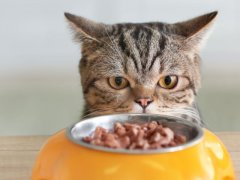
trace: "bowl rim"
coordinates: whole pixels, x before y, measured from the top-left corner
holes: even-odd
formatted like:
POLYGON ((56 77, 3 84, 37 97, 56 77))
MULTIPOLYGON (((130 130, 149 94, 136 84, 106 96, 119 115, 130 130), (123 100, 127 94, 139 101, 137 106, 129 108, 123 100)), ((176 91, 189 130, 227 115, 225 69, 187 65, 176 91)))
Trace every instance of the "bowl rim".
POLYGON ((180 151, 191 147, 195 145, 196 145, 202 141, 204 133, 203 129, 197 124, 190 121, 185 120, 182 118, 173 116, 157 114, 153 114, 129 113, 130 114, 125 113, 123 114, 117 114, 101 115, 84 119, 67 127, 65 133, 68 139, 75 144, 79 145, 86 148, 93 150, 108 152, 112 153, 129 154, 143 155, 146 154, 161 154, 180 151), (187 125, 187 126, 191 126, 196 129, 198 133, 196 137, 194 139, 190 140, 185 143, 184 144, 171 147, 168 147, 156 149, 150 149, 146 150, 136 149, 131 150, 127 149, 118 149, 110 148, 102 146, 93 145, 74 138, 72 134, 72 129, 76 127, 79 124, 88 121, 94 121, 92 120, 97 119, 100 117, 104 117, 117 116, 144 116, 148 117, 151 116, 158 117, 163 119, 165 118, 169 120, 167 121, 171 121, 187 125))

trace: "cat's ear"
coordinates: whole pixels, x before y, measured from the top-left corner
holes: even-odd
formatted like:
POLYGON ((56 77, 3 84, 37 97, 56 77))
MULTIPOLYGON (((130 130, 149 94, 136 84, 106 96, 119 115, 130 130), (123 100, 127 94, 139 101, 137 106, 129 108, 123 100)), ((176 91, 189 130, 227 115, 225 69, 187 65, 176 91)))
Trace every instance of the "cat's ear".
POLYGON ((98 41, 98 38, 104 35, 108 31, 109 27, 108 25, 102 23, 98 23, 83 17, 74 15, 69 13, 67 13, 65 12, 64 14, 69 23, 75 34, 75 39, 80 41, 89 40, 98 41))
POLYGON ((207 39, 210 33, 209 29, 213 24, 214 20, 219 12, 215 11, 210 13, 202 15, 186 21, 173 24, 172 25, 173 29, 175 32, 175 33, 185 37, 184 44, 185 45, 189 48, 193 48, 196 50, 200 50, 204 43, 207 39))

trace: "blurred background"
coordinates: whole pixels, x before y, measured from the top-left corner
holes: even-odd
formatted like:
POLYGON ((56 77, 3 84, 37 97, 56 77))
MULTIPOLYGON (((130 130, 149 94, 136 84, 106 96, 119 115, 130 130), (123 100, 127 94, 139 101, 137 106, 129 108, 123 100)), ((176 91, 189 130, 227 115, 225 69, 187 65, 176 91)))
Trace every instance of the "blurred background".
POLYGON ((204 120, 210 129, 216 131, 240 131, 240 125, 240 55, 240 22, 240 1, 234 0, 203 0, 199 1, 185 0, 170 0, 166 1, 154 0, 123 0, 119 1, 105 0, 91 0, 87 1, 81 0, 43 0, 39 1, 25 0, 0 0, 0 135, 36 135, 51 134, 79 120, 83 105, 78 67, 80 56, 80 49, 78 44, 72 42, 72 35, 62 14, 66 11, 84 16, 93 20, 107 23, 126 22, 139 22, 154 21, 173 22, 185 20, 211 11, 218 10, 219 14, 214 30, 202 52, 202 88, 198 96, 198 101, 204 120))

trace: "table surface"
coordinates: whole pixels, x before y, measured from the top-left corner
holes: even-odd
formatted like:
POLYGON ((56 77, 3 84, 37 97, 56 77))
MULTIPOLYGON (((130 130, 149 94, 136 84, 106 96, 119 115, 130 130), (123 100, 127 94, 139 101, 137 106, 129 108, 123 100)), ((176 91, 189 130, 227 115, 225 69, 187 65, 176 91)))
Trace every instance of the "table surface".
MULTIPOLYGON (((0 137, 0 180, 26 180, 30 179, 32 167, 37 154, 42 145, 46 141, 49 136, 9 136, 5 137, 0 137)), ((220 132, 215 134, 222 140, 228 149, 231 155, 233 161, 235 172, 237 179, 240 179, 240 132, 220 132)))

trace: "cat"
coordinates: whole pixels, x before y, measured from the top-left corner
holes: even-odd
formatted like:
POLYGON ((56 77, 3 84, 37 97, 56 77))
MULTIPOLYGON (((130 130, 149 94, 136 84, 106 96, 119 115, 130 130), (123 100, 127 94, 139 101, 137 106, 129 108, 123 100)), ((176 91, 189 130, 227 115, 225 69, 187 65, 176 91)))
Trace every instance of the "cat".
POLYGON ((138 23, 122 23, 110 25, 95 22, 69 13, 64 14, 74 32, 75 40, 81 43, 81 53, 82 55, 79 66, 83 91, 85 102, 85 108, 83 114, 83 118, 100 115, 119 113, 146 113, 179 116, 198 124, 204 127, 204 123, 200 115, 196 103, 196 96, 200 86, 200 57, 199 52, 203 43, 209 34, 209 30, 216 18, 218 12, 214 11, 185 21, 172 24, 158 22, 138 23))

